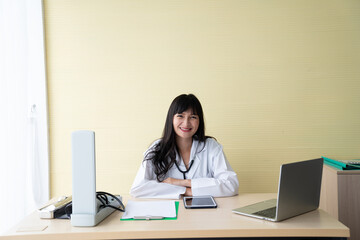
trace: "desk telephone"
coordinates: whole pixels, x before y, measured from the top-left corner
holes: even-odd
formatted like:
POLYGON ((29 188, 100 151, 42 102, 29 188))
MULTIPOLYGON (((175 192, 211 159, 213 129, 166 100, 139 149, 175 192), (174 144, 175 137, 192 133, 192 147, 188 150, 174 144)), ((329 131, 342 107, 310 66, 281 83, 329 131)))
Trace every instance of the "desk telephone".
MULTIPOLYGON (((70 219, 72 212, 72 196, 67 197, 63 196, 56 201, 43 207, 38 210, 40 218, 51 219, 51 218, 64 219, 70 219)), ((96 192, 97 209, 101 210, 102 209, 107 207, 112 208, 116 210, 124 212, 125 208, 122 202, 121 196, 115 196, 109 193, 105 192, 96 192)))

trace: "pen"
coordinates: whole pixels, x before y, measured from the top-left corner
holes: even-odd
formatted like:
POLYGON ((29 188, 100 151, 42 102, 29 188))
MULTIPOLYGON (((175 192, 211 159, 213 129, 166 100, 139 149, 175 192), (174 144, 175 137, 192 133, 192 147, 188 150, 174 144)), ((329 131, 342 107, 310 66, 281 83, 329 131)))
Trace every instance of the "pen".
POLYGON ((146 216, 134 216, 133 219, 142 220, 140 219, 151 220, 160 219, 164 219, 164 217, 162 216, 152 216, 148 215, 146 216))

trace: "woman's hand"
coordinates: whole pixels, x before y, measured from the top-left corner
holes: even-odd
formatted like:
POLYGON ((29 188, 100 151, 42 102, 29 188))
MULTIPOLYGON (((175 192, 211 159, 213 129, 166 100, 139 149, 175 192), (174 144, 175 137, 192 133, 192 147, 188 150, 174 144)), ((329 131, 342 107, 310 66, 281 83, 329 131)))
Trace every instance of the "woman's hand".
POLYGON ((187 196, 192 196, 192 191, 191 187, 187 187, 185 192, 184 195, 187 196))
POLYGON ((181 186, 189 188, 191 188, 191 179, 180 179, 172 178, 168 178, 164 180, 163 183, 166 183, 174 185, 181 186))
POLYGON ((172 178, 168 178, 164 180, 163 183, 166 183, 174 185, 186 187, 186 190, 184 194, 186 196, 192 196, 191 181, 191 179, 178 179, 172 178))

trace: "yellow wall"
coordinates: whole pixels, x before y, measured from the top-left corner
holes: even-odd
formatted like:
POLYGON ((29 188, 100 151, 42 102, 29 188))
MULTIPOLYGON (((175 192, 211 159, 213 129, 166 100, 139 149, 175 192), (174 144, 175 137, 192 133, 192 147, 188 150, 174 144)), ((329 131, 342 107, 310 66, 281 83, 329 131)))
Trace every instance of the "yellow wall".
POLYGON ((127 195, 142 158, 142 154, 153 140, 160 137, 168 107, 173 98, 182 93, 195 93, 204 106, 207 134, 216 137, 222 145, 231 164, 238 174, 241 192, 276 192, 280 163, 320 157, 324 155, 336 158, 360 158, 360 1, 342 0, 325 1, 309 0, 247 0, 154 1, 140 0, 44 0, 45 10, 51 161, 51 196, 71 194, 71 132, 80 129, 90 129, 96 131, 97 189, 127 195))

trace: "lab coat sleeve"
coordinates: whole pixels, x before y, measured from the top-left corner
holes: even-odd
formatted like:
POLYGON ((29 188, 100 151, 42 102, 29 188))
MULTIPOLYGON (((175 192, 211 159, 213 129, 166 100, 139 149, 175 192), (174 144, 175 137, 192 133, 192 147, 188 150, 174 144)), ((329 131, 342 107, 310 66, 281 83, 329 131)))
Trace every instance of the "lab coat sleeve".
POLYGON ((179 199, 181 195, 185 193, 187 187, 178 186, 170 184, 158 182, 156 179, 156 176, 151 165, 153 165, 148 161, 144 161, 141 165, 138 171, 135 179, 130 191, 130 193, 133 197, 140 198, 154 198, 175 199, 179 199))
POLYGON ((223 152, 221 145, 218 145, 214 151, 211 157, 213 177, 207 178, 195 178, 191 180, 191 184, 192 192, 193 196, 207 195, 211 195, 214 197, 223 197, 237 195, 238 193, 239 184, 236 173, 232 169, 223 152))

